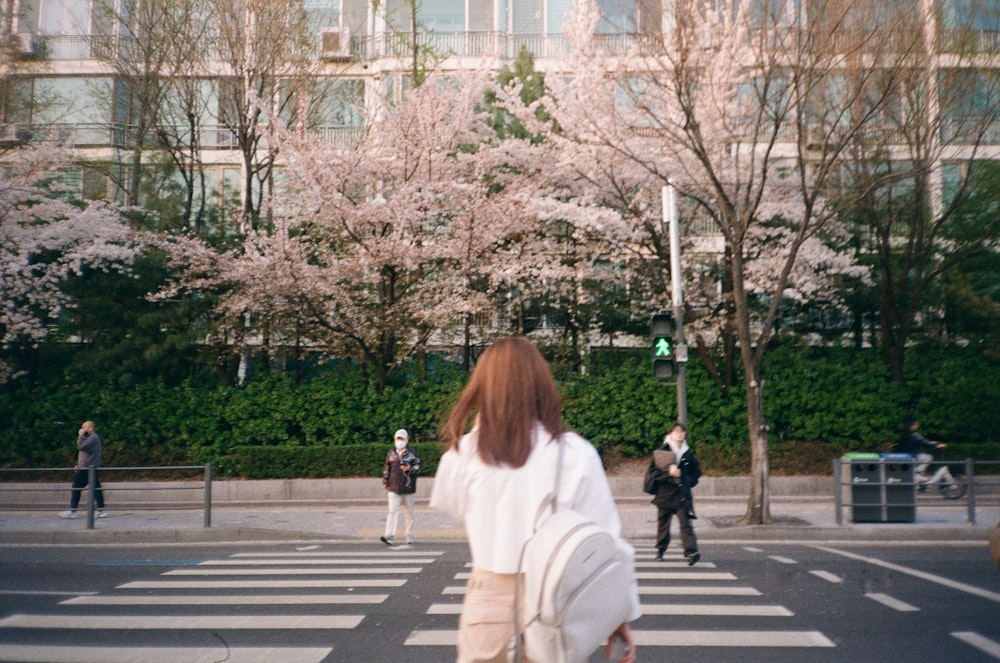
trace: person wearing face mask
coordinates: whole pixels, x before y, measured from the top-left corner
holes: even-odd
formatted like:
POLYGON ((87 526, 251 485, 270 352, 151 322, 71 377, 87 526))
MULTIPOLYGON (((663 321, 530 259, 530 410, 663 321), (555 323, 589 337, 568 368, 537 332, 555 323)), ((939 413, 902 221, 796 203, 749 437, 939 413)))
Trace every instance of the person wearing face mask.
POLYGON ((414 504, 417 477, 421 468, 421 461, 418 455, 408 447, 408 432, 404 429, 398 429, 394 436, 394 448, 387 454, 382 476, 382 482, 388 494, 388 513, 384 535, 379 539, 387 545, 393 545, 401 508, 405 510, 405 535, 407 544, 413 544, 414 504))

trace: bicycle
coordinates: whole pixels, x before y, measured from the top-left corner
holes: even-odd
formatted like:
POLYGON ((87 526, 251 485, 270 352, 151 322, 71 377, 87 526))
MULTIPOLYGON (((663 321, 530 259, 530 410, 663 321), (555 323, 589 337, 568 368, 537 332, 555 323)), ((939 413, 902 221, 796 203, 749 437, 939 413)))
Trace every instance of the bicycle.
POLYGON ((924 472, 920 472, 915 475, 916 489, 920 492, 926 492, 936 484, 943 498, 954 500, 960 499, 966 494, 968 487, 966 482, 955 479, 951 472, 947 463, 942 463, 939 468, 935 470, 933 474, 929 476, 924 472))

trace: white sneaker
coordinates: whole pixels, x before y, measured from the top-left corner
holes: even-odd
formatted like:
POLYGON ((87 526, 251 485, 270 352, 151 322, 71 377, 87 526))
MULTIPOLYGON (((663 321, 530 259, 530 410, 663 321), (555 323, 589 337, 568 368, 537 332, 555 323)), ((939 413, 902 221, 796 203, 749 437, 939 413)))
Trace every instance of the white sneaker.
POLYGON ((105 518, 109 516, 110 515, 107 511, 103 509, 100 509, 96 511, 95 516, 97 518, 105 518))
POLYGON ((78 517, 75 510, 67 510, 61 512, 58 514, 61 518, 66 519, 75 519, 78 517))

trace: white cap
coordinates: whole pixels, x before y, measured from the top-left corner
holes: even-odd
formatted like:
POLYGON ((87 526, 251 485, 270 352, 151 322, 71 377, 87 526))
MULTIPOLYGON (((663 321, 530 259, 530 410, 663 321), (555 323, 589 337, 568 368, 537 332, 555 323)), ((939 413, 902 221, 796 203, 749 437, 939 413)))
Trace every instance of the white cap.
POLYGON ((400 439, 408 441, 408 432, 404 429, 399 429, 395 432, 394 439, 400 439))

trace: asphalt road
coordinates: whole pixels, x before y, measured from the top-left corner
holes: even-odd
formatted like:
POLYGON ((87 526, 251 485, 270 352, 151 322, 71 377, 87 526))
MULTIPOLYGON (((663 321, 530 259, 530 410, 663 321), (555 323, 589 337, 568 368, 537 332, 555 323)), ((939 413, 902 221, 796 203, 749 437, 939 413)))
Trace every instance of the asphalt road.
MULTIPOLYGON (((453 646, 468 559, 466 544, 457 541, 391 548, 375 543, 284 543, 105 546, 0 546, 0 657, 5 661, 196 661, 392 662, 437 663, 454 659, 453 646)), ((1000 661, 1000 576, 982 543, 819 543, 703 542, 703 562, 690 568, 677 557, 658 564, 651 548, 639 548, 637 569, 645 615, 633 624, 642 661, 816 662, 821 661, 1000 661)))

